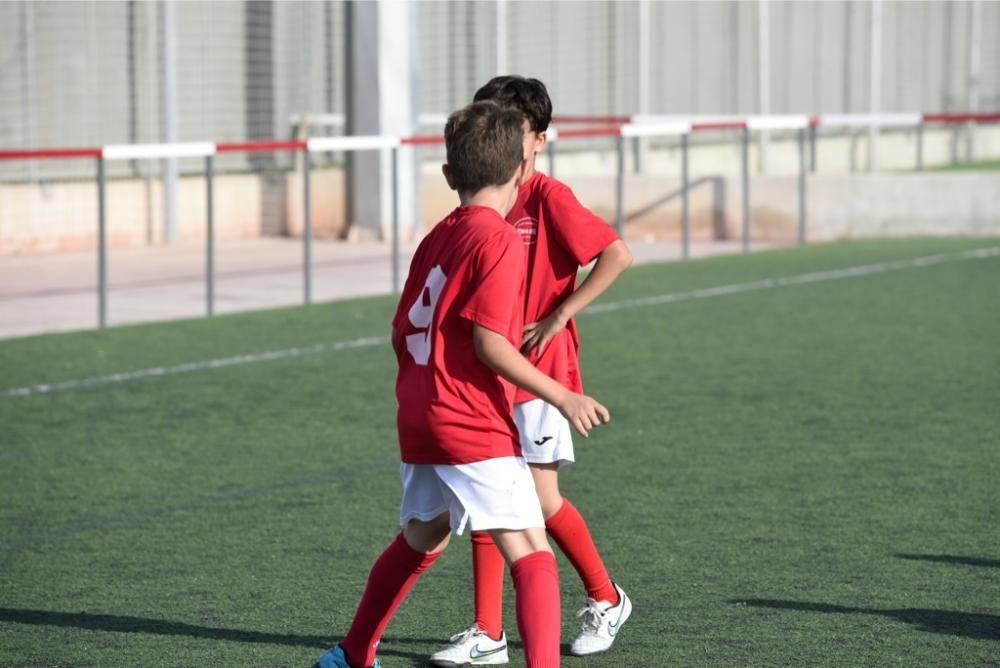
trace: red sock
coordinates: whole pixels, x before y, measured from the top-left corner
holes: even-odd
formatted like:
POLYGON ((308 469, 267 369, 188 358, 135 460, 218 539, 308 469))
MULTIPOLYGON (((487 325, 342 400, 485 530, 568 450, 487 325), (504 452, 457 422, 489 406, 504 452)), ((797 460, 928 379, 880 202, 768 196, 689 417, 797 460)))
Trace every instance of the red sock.
POLYGON ((553 555, 546 551, 540 551, 521 558, 510 566, 516 594, 517 624, 524 647, 527 668, 560 668, 560 658, 561 607, 557 564, 553 555))
POLYGON ((432 565, 440 553, 424 553, 413 550, 406 542, 401 532, 375 562, 371 570, 366 586, 350 629, 340 644, 352 666, 367 667, 373 665, 376 655, 376 646, 393 615, 421 574, 432 565))
POLYGON ((615 605, 620 600, 594 543, 585 520, 579 512, 565 497, 561 508, 545 522, 547 531, 574 567, 584 584, 588 597, 598 601, 608 601, 615 605))
POLYGON ((474 531, 471 534, 473 557, 475 624, 495 639, 499 639, 503 631, 502 619, 503 591, 505 560, 488 532, 474 531))

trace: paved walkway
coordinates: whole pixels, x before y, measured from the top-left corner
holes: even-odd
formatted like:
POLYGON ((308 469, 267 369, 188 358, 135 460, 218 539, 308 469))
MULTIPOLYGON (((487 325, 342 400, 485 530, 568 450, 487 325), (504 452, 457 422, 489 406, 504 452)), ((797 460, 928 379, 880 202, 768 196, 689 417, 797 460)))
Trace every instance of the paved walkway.
MULTIPOLYGON (((43 333, 96 328, 98 317, 97 282, 97 253, 74 253, 0 258, 0 339, 43 333)), ((108 325, 198 317, 206 314, 205 253, 203 244, 180 243, 175 245, 110 250, 108 264, 108 325)), ((301 304, 303 300, 302 240, 268 238, 217 243, 216 257, 215 309, 218 314, 301 304)), ((388 244, 327 241, 315 241, 313 248, 313 300, 319 302, 358 296, 385 294, 391 290, 391 258, 388 244)), ((628 242, 638 263, 680 259, 680 248, 676 242, 628 242)), ((695 242, 690 249, 693 257, 739 252, 739 242, 695 242)), ((414 246, 403 248, 404 277, 414 246)))

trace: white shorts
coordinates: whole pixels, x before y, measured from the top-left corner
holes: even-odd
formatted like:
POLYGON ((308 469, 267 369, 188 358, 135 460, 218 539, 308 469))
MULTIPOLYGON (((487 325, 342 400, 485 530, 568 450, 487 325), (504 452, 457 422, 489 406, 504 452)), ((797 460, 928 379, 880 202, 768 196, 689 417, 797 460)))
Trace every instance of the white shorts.
POLYGON ((497 529, 519 530, 545 526, 532 475, 525 461, 519 457, 502 457, 468 464, 452 465, 423 465, 402 463, 400 469, 403 492, 400 513, 400 525, 405 526, 412 519, 428 521, 447 511, 450 515, 450 527, 457 534, 462 534, 467 524, 473 532, 497 529))
POLYGON ((572 464, 575 460, 575 456, 570 424, 557 408, 541 399, 536 399, 517 404, 514 408, 514 417, 519 431, 523 456, 528 463, 544 464, 557 463, 572 464))

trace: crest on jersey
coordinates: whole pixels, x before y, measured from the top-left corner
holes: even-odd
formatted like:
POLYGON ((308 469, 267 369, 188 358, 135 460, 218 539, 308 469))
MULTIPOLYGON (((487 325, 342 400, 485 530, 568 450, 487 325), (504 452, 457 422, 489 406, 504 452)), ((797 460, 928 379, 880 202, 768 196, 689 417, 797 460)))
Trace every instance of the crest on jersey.
POLYGON ((527 247, 533 245, 537 242, 538 230, 538 221, 530 217, 523 217, 514 223, 514 227, 520 235, 523 242, 527 247))

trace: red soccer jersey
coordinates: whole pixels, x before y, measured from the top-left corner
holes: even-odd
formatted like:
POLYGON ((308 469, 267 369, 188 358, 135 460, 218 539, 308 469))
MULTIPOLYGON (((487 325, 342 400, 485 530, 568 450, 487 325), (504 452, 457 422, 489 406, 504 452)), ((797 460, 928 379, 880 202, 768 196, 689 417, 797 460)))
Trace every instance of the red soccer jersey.
MULTIPOLYGON (((590 263, 609 245, 619 238, 613 228, 582 205, 566 185, 537 171, 528 181, 521 185, 516 202, 506 219, 520 234, 528 252, 524 319, 526 323, 536 322, 546 317, 574 291, 579 267, 590 263)), ((571 319, 566 328, 549 341, 540 358, 532 353, 531 361, 542 371, 574 392, 582 392, 583 388, 579 365, 579 340, 575 322, 571 319)), ((517 388, 514 402, 521 403, 536 398, 532 393, 517 388)))
POLYGON ((523 324, 525 252, 519 235, 494 209, 472 206, 457 208, 426 236, 415 254, 393 323, 399 359, 396 393, 399 406, 397 419, 402 461, 414 464, 459 464, 521 454, 517 429, 512 417, 514 387, 481 362, 475 352, 472 334, 473 322, 504 335, 516 348, 520 343, 523 324))

